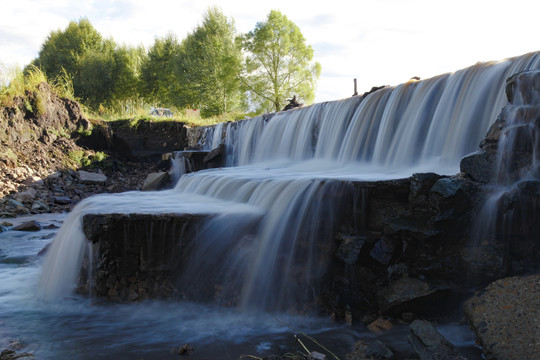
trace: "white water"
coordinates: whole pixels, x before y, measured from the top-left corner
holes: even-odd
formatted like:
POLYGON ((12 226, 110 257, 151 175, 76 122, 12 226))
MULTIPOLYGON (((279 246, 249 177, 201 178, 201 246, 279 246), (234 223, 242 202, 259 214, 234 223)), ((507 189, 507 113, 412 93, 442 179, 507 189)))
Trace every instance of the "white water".
MULTIPOLYGON (((240 221, 244 218, 259 222, 241 264, 237 264, 227 276, 240 276, 237 269, 247 273, 241 286, 240 303, 245 307, 263 309, 283 308, 283 298, 306 300, 318 274, 315 264, 319 256, 311 251, 301 239, 317 240, 316 234, 324 236, 331 232, 339 205, 326 200, 325 192, 348 192, 346 180, 372 180, 405 177, 415 172, 431 171, 443 174, 457 173, 461 156, 474 151, 505 103, 504 82, 507 77, 525 69, 540 68, 540 54, 534 53, 506 61, 478 64, 472 67, 434 78, 383 89, 369 95, 363 101, 358 97, 320 104, 239 122, 220 125, 205 134, 205 148, 217 146, 223 132, 230 167, 203 171, 182 176, 174 190, 157 193, 135 193, 97 196, 82 202, 72 213, 55 240, 45 263, 39 293, 48 299, 66 295, 75 287, 74 278, 78 270, 85 240, 80 231, 81 216, 85 213, 138 212, 197 212, 227 215, 228 221, 240 221), (309 270, 302 273, 300 279, 288 279, 288 272, 300 257, 306 261, 300 265, 309 270), (257 221, 247 214, 257 214, 257 221), (291 294, 294 288, 299 288, 299 293, 291 294), (308 251, 303 257, 298 254, 308 251)), ((208 235, 196 242, 203 248, 210 248, 225 231, 214 221, 209 226, 208 235)), ((222 261, 217 269, 232 261, 219 253, 216 260, 222 261)))

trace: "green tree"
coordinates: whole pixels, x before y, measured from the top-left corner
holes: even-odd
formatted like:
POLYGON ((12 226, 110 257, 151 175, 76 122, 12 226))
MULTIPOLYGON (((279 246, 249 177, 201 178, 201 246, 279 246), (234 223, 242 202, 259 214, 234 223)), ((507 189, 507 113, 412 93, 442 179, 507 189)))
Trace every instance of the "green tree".
POLYGON ((202 24, 196 27, 194 31, 183 41, 183 51, 178 60, 177 66, 180 82, 181 102, 200 108, 203 116, 211 116, 238 109, 241 104, 241 85, 239 77, 242 64, 242 56, 241 47, 236 42, 236 33, 233 20, 229 20, 218 7, 210 7, 204 15, 202 24))
POLYGON ((156 38, 155 42, 149 50, 147 55, 142 61, 140 77, 140 91, 142 96, 148 101, 157 104, 168 106, 173 105, 178 102, 176 98, 178 76, 176 71, 175 60, 180 55, 181 49, 181 45, 174 34, 169 34, 163 38, 156 38))
POLYGON ((114 70, 112 75, 114 87, 113 92, 114 101, 123 104, 124 109, 126 107, 128 102, 138 101, 139 97, 139 79, 141 71, 142 62, 145 55, 144 48, 140 47, 135 48, 124 46, 119 46, 115 51, 113 55, 114 61, 114 70))
POLYGON ((281 110, 285 104, 286 98, 296 95, 307 103, 311 103, 315 95, 315 87, 321 70, 320 63, 312 61, 314 52, 312 47, 306 44, 305 38, 297 26, 279 11, 271 10, 265 22, 258 22, 254 30, 243 36, 243 46, 247 53, 243 77, 243 81, 249 94, 249 99, 260 112, 270 105, 275 111, 281 110))
POLYGON ((65 30, 52 31, 42 46, 37 58, 31 63, 44 71, 49 79, 53 79, 67 75, 73 79, 73 91, 75 96, 88 106, 92 107, 109 99, 112 92, 112 76, 114 64, 113 54, 116 46, 113 40, 103 38, 101 34, 95 29, 88 19, 83 18, 78 21, 71 21, 65 30))

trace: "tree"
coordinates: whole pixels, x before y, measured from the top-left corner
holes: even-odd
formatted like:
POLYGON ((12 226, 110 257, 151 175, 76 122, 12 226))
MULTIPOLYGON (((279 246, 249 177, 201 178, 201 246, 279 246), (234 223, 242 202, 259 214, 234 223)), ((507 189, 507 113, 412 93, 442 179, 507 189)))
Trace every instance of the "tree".
POLYGON ((194 31, 183 41, 183 50, 177 65, 181 87, 182 99, 185 104, 191 104, 201 108, 203 116, 216 115, 239 108, 241 101, 241 89, 239 76, 242 64, 242 55, 240 46, 235 42, 236 35, 233 21, 228 19, 217 7, 210 7, 205 14, 202 24, 196 27, 194 31))
POLYGON ((112 95, 114 66, 114 53, 116 45, 112 39, 104 39, 100 33, 95 29, 88 19, 83 18, 78 21, 71 21, 65 30, 52 31, 42 46, 37 58, 31 63, 44 71, 50 80, 66 74, 73 79, 73 86, 74 96, 87 105, 94 108, 100 104, 109 101, 112 95))
POLYGON ((243 47, 247 52, 243 81, 249 93, 250 101, 260 110, 264 110, 267 106, 271 105, 275 111, 281 110, 285 104, 286 98, 296 95, 309 104, 313 101, 315 94, 315 86, 320 74, 321 68, 319 62, 312 62, 314 52, 311 46, 306 44, 305 39, 298 27, 284 15, 273 9, 269 14, 265 22, 258 22, 254 30, 243 36, 243 47))
POLYGON ((175 64, 175 59, 180 56, 181 46, 175 35, 171 33, 163 38, 156 38, 155 42, 148 52, 147 56, 142 61, 140 77, 140 90, 141 94, 147 101, 166 106, 174 105, 177 101, 176 97, 178 81, 175 64))

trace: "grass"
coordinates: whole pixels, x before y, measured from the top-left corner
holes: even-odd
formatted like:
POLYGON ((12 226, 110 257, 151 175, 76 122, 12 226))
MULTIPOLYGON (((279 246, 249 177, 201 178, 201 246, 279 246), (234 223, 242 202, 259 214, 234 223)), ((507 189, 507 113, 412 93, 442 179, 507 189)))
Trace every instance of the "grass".
POLYGON ((44 72, 40 69, 34 66, 30 66, 25 72, 18 67, 5 67, 0 65, 0 107, 9 107, 13 105, 13 102, 16 97, 22 97, 26 96, 27 92, 36 92, 36 100, 33 104, 26 100, 24 104, 27 111, 35 111, 38 113, 44 112, 44 101, 37 90, 39 85, 44 82, 49 84, 53 90, 61 97, 65 98, 74 99, 73 88, 71 77, 64 71, 62 75, 52 81, 48 80, 44 72))

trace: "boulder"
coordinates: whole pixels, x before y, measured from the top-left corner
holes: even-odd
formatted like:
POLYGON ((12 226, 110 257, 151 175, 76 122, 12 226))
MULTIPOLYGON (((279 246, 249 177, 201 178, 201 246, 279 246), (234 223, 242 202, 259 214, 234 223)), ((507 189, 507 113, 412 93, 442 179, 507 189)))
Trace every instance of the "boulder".
POLYGON ((223 159, 225 152, 225 145, 223 144, 219 144, 216 148, 210 151, 203 159, 203 163, 210 163, 210 162, 219 164, 223 163, 223 159))
POLYGON ((53 198, 53 202, 56 204, 62 205, 66 205, 72 203, 72 199, 66 196, 54 196, 53 198))
POLYGON ((394 281, 390 282, 387 286, 380 288, 378 292, 378 297, 379 309, 384 312, 398 314, 402 312, 416 312, 422 310, 422 304, 437 296, 440 289, 431 286, 425 281, 415 278, 404 277, 394 281))
POLYGON ((540 274, 523 277, 514 277, 497 280, 478 292, 465 303, 464 309, 466 317, 478 340, 486 359, 491 360, 534 359, 540 359, 540 343, 538 339, 540 332, 540 274))
POLYGON ((37 193, 35 189, 31 188, 29 188, 25 190, 14 195, 14 199, 20 202, 30 201, 34 199, 35 198, 37 193))
POLYGON ((168 183, 169 179, 169 174, 166 172, 160 172, 156 173, 149 173, 143 185, 141 190, 144 191, 158 190, 161 189, 168 183))
POLYGON ((37 231, 41 230, 41 225, 36 221, 35 220, 31 221, 25 222, 19 225, 15 226, 12 230, 17 231, 37 231))
POLYGON ((344 237, 336 252, 336 257, 345 263, 351 265, 357 262, 360 253, 366 241, 365 238, 355 236, 344 237))
POLYGON ((394 355, 391 349, 385 344, 381 341, 379 340, 375 340, 367 346, 365 353, 367 356, 372 358, 379 359, 391 359, 395 356, 394 355))
POLYGON ((87 172, 88 171, 79 170, 78 173, 79 179, 81 183, 86 184, 101 184, 108 180, 107 179, 106 175, 105 175, 101 173, 87 172))
POLYGON ((467 360, 456 353, 453 345, 439 333, 431 323, 423 320, 414 320, 410 326, 410 334, 408 338, 409 343, 421 360, 467 360))
POLYGON ((487 183, 491 182, 494 176, 495 163, 496 159, 496 154, 487 152, 481 150, 481 151, 474 152, 463 157, 460 163, 460 171, 467 174, 475 181, 483 183, 487 183))

